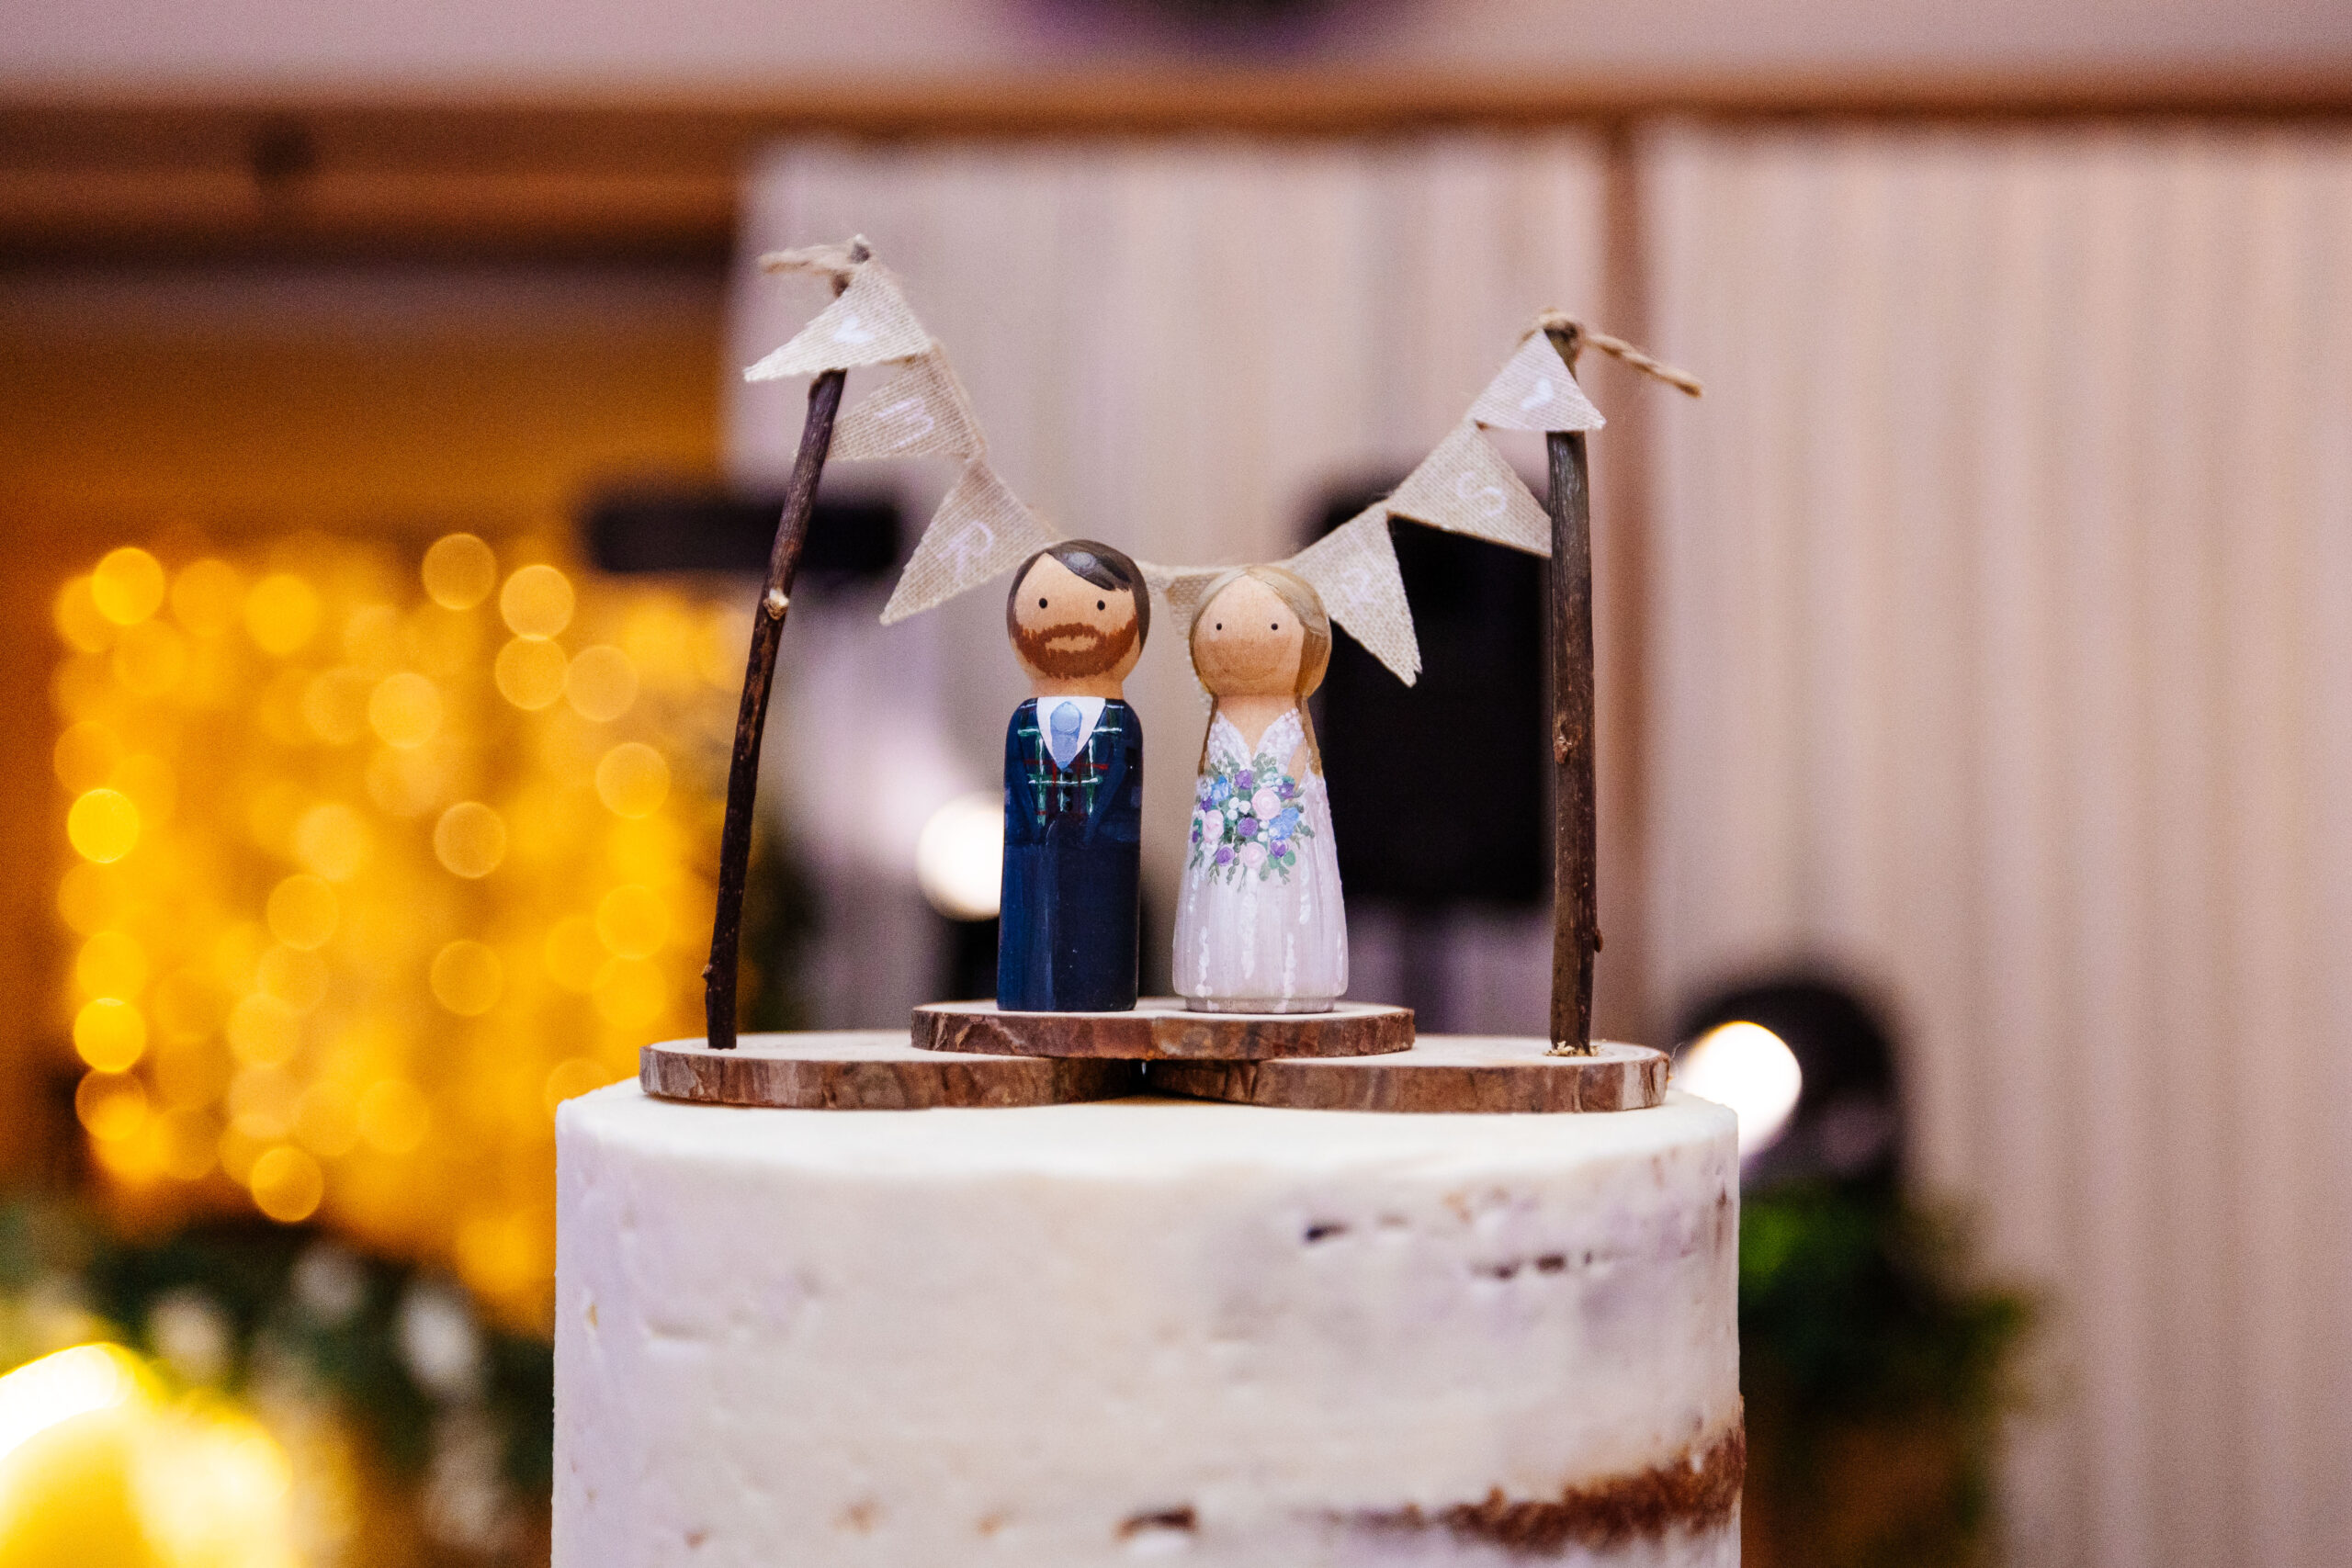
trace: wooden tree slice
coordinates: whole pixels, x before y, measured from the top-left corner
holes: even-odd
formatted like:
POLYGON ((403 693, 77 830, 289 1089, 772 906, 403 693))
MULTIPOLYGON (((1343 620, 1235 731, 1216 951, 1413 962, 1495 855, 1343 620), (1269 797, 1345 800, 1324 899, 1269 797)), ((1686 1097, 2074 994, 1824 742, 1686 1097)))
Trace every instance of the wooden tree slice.
POLYGON ((1308 1014, 1203 1013, 1186 1010, 1179 998, 1148 998, 1131 1011, 1098 1013, 1002 1012, 990 1001, 929 1004, 913 1010, 913 1045, 927 1051, 1062 1058, 1101 1058, 1132 1060, 1248 1061, 1283 1057, 1363 1056, 1406 1051, 1414 1042, 1413 1013, 1404 1007, 1341 1002, 1330 1011, 1308 1014))
POLYGON ((1440 1113, 1579 1112, 1645 1109, 1661 1104, 1668 1086, 1668 1057, 1648 1047, 1596 1041, 1590 1056, 1550 1056, 1546 1039, 1530 1037, 1423 1036, 1404 1053, 1369 1058, 1265 1060, 1250 1062, 1154 1061, 1145 1070, 1152 1092, 1282 1108, 1440 1113))
POLYGON ((915 1050, 901 1031, 744 1034, 733 1050, 713 1050, 703 1038, 671 1041, 642 1048, 639 1082, 648 1094, 665 1098, 741 1106, 821 1110, 906 1110, 966 1107, 1026 1107, 1109 1099, 1141 1092, 1140 1068, 1133 1062, 981 1055, 949 1056, 915 1050))

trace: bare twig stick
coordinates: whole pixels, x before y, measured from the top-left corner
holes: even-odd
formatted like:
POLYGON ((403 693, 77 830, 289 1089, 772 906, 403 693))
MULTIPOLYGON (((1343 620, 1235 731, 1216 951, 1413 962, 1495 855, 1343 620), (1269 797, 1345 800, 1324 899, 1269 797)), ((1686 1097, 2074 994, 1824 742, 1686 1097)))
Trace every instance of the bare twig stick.
MULTIPOLYGON (((1554 715, 1552 750, 1556 770, 1555 841, 1555 933, 1550 1026, 1551 1055, 1590 1055, 1594 956, 1601 945, 1597 906, 1597 784, 1593 732, 1596 714, 1589 469, 1585 432, 1549 433, 1547 508, 1552 523, 1551 628, 1554 649, 1554 715)), ((1547 325, 1546 334, 1573 375, 1584 333, 1575 323, 1547 325)))
MULTIPOLYGON (((736 1045, 738 978, 742 913, 754 813, 759 756, 779 648, 794 582, 844 387, 845 372, 832 369, 813 379, 800 445, 787 488, 760 605, 755 616, 732 750, 719 858, 718 896, 709 962, 705 969, 707 1036, 712 1049, 729 1050, 736 1045)), ((862 263, 869 254, 862 242, 852 248, 851 259, 862 263)), ((834 275, 836 294, 846 286, 847 273, 834 275)))

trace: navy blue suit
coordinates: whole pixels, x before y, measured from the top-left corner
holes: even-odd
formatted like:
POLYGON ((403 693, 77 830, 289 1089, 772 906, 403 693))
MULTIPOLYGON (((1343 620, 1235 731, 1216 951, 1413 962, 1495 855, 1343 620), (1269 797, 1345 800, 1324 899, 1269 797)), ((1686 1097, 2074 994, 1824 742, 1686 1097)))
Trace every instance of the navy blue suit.
POLYGON ((1057 765, 1039 723, 1039 701, 1023 702, 1009 725, 1004 763, 1005 820, 997 1000, 1002 1010, 1033 1011, 1111 1011, 1133 1009, 1137 996, 1142 736, 1134 710, 1122 700, 1106 701, 1094 728, 1066 766, 1057 765))

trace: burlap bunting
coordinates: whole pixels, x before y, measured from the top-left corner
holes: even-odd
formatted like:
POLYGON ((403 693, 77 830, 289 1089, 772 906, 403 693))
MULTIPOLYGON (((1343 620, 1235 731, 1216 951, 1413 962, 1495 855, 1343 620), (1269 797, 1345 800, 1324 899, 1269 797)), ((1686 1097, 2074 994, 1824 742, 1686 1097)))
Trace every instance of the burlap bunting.
POLYGON ((856 269, 844 291, 793 339, 744 372, 746 381, 758 382, 813 375, 829 370, 854 368, 915 357, 931 349, 931 339, 911 310, 888 272, 871 261, 856 269))
POLYGON ((1549 556, 1551 521, 1511 468, 1467 418, 1409 475, 1386 503, 1390 513, 1450 531, 1476 536, 1536 555, 1549 556))
POLYGON ((943 351, 935 347, 911 362, 899 376, 848 410, 835 426, 831 456, 850 460, 937 456, 972 458, 985 452, 984 439, 966 393, 943 351))
POLYGON ((1414 626, 1390 532, 1388 507, 1377 503, 1289 559, 1288 566, 1315 587, 1331 617, 1408 686, 1415 683, 1421 666, 1414 626))
POLYGON ((1591 431, 1600 429, 1606 423, 1580 389, 1548 338, 1541 332, 1530 334, 1511 358, 1480 395, 1470 410, 1469 419, 1486 427, 1543 432, 1591 431))
POLYGON ((1035 516, 981 459, 975 458, 942 501, 881 615, 883 624, 892 624, 937 604, 1014 566, 1030 554, 1054 542, 1058 536, 1035 516))
MULTIPOLYGON (((788 343, 745 372, 748 380, 770 380, 910 359, 907 370, 847 411, 836 427, 831 453, 847 460, 944 455, 965 459, 964 472, 933 514, 880 618, 894 624, 985 582, 1058 538, 989 468, 978 421, 944 351, 931 339, 887 271, 872 261, 853 261, 854 247, 828 245, 763 258, 772 270, 808 270, 849 276, 846 291, 788 343)), ((1544 334, 1530 334, 1476 400, 1465 418, 1387 498, 1283 562, 1316 587, 1332 618, 1401 680, 1413 684, 1421 667, 1418 642, 1389 529, 1396 516, 1546 557, 1550 553, 1550 517, 1479 427, 1549 432, 1596 430, 1604 423, 1544 334)), ((1137 563, 1175 623, 1188 626, 1209 583, 1226 569, 1137 563)))

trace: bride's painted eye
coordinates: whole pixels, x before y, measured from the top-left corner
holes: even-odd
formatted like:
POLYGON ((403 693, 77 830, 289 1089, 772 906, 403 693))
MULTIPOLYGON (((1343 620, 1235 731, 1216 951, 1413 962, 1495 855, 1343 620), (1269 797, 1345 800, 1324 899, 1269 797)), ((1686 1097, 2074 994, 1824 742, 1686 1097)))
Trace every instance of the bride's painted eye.
POLYGON ((1218 631, 1222 631, 1222 622, 1213 624, 1213 629, 1218 631))
POLYGON ((1270 630, 1278 632, 1280 628, 1279 623, 1270 623, 1270 630))

